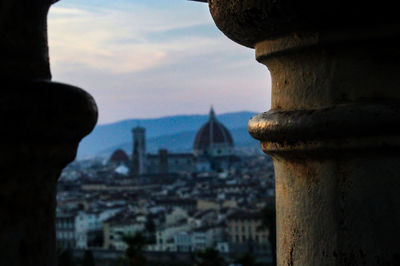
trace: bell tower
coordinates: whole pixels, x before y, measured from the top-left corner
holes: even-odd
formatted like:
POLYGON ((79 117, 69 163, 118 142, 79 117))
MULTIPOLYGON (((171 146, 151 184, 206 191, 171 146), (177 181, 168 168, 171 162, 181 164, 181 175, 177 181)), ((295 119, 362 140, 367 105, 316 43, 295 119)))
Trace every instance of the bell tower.
POLYGON ((145 128, 138 126, 133 129, 132 128, 133 138, 133 142, 132 163, 132 167, 131 171, 134 176, 142 175, 146 173, 146 157, 145 136, 145 128))

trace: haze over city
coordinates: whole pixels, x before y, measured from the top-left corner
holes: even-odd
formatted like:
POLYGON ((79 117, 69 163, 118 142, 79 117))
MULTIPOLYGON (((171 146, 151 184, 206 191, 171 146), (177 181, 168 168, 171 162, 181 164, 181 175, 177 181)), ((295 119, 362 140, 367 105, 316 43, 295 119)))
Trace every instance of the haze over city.
POLYGON ((88 91, 95 99, 99 108, 99 125, 131 118, 150 118, 181 114, 206 114, 212 103, 217 113, 222 113, 245 110, 259 112, 269 110, 270 78, 264 66, 255 62, 254 51, 235 44, 218 31, 213 23, 206 4, 180 0, 112 1, 96 0, 83 1, 65 0, 56 4, 51 8, 48 21, 50 54, 53 80, 76 85, 88 91))

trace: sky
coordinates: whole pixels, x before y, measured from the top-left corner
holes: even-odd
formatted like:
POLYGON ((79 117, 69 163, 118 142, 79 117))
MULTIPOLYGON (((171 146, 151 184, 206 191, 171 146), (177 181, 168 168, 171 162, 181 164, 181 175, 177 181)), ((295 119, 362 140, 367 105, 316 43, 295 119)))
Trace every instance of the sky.
POLYGON ((99 110, 99 125, 134 118, 151 118, 181 114, 206 114, 213 104, 216 114, 243 110, 261 112, 270 109, 270 76, 266 67, 256 62, 253 50, 239 45, 230 40, 219 31, 212 20, 207 4, 182 0, 62 0, 51 7, 48 20, 49 50, 53 80, 78 86, 91 94, 96 100, 99 110))

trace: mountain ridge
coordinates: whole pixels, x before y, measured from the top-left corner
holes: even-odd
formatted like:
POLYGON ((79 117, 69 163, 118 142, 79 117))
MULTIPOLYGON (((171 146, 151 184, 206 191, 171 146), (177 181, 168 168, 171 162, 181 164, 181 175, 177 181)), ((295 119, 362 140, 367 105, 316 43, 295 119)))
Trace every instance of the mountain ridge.
MULTIPOLYGON (((180 115, 146 119, 127 119, 112 123, 100 125, 96 126, 92 133, 83 139, 79 147, 77 158, 82 159, 94 157, 101 154, 105 156, 117 148, 128 144, 132 142, 132 136, 131 129, 139 125, 146 129, 146 141, 149 147, 148 151, 152 152, 156 151, 155 147, 162 148, 166 148, 172 151, 178 150, 172 145, 163 145, 174 143, 182 146, 182 151, 191 149, 192 144, 192 140, 190 140, 201 126, 208 121, 208 115, 196 115, 180 115), (178 135, 186 137, 180 139, 178 135)), ((247 132, 247 124, 249 119, 258 113, 247 111, 241 111, 239 112, 226 113, 217 115, 217 119, 227 127, 230 131, 234 130, 235 132, 231 132, 236 143, 251 143, 251 138, 247 132)))

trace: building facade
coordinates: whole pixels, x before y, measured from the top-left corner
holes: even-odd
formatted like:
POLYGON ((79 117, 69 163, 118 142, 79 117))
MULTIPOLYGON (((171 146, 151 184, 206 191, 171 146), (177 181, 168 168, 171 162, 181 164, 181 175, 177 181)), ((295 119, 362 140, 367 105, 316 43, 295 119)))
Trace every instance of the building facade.
POLYGON ((249 251, 259 253, 270 253, 270 245, 268 241, 268 237, 269 231, 266 229, 261 227, 261 218, 259 212, 254 212, 248 211, 238 210, 227 217, 228 238, 231 244, 230 251, 244 252, 249 251))
POLYGON ((58 247, 63 248, 75 248, 76 246, 76 234, 75 219, 75 215, 70 213, 57 213, 55 226, 56 224, 56 243, 58 247))
POLYGON ((209 115, 208 121, 202 125, 196 134, 194 141, 192 153, 170 153, 165 149, 160 149, 158 154, 146 154, 146 148, 145 129, 138 126, 132 130, 133 136, 132 167, 132 176, 138 176, 148 174, 189 174, 213 171, 219 171, 229 168, 232 162, 236 162, 238 157, 234 156, 234 144, 233 139, 228 129, 221 123, 217 119, 213 108, 211 108, 209 115))

